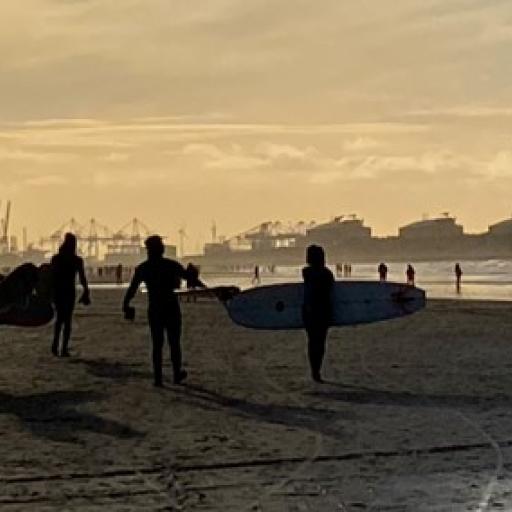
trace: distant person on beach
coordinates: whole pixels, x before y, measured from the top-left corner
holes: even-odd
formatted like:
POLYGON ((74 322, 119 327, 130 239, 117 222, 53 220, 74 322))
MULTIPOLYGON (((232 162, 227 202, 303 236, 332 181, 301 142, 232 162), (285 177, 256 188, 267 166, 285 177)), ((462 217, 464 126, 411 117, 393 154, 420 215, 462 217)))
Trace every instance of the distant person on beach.
POLYGON ((76 293, 76 276, 78 275, 80 283, 83 289, 79 302, 85 305, 90 305, 90 297, 87 280, 85 275, 83 259, 76 254, 77 248, 77 238, 71 233, 66 233, 64 240, 57 254, 52 257, 51 262, 53 293, 53 300, 55 307, 57 316, 54 328, 54 336, 51 351, 54 356, 59 356, 59 344, 62 331, 62 345, 60 353, 61 357, 69 357, 69 342, 71 334, 72 324, 72 317, 75 305, 76 293))
POLYGON ((120 262, 116 267, 115 274, 116 280, 116 284, 120 285, 122 284, 123 276, 123 266, 120 262))
POLYGON ((378 272, 380 281, 386 281, 387 279, 388 268, 386 264, 382 262, 381 262, 378 267, 378 272))
POLYGON ((154 386, 163 387, 162 370, 162 353, 165 333, 169 344, 175 384, 179 384, 187 377, 187 373, 182 367, 181 336, 181 312, 178 299, 173 291, 180 288, 182 279, 189 281, 198 287, 206 287, 198 278, 191 277, 186 269, 178 262, 164 257, 165 248, 161 237, 156 234, 146 239, 147 260, 137 266, 123 302, 124 315, 127 320, 133 320, 135 316, 135 309, 129 305, 140 285, 144 282, 148 293, 148 316, 152 342, 152 354, 154 377, 154 386))
MULTIPOLYGON (((199 279, 200 271, 199 267, 191 263, 189 263, 186 268, 186 286, 188 291, 192 291, 198 288, 203 288, 205 287, 203 283, 201 283, 199 279)), ((192 301, 196 303, 196 296, 192 294, 192 301)), ((189 301, 189 297, 187 297, 187 302, 189 301)))
POLYGON ((406 272, 406 276, 407 284, 412 285, 416 284, 415 283, 415 271, 414 267, 410 264, 408 264, 407 267, 406 272))
POLYGON ((255 265, 254 270, 254 272, 252 280, 252 284, 255 285, 256 283, 256 285, 260 284, 261 280, 260 276, 260 272, 259 265, 255 265))
POLYGON ((328 331, 332 318, 332 309, 331 298, 334 282, 334 277, 332 273, 325 265, 325 254, 322 247, 315 245, 311 245, 307 248, 306 259, 307 265, 303 268, 302 273, 304 281, 304 292, 303 319, 308 339, 308 355, 312 377, 315 382, 322 382, 321 369, 324 356, 328 331))
POLYGON ((456 279, 456 292, 459 293, 461 292, 461 281, 463 273, 461 267, 459 263, 456 263, 455 266, 454 271, 456 279))

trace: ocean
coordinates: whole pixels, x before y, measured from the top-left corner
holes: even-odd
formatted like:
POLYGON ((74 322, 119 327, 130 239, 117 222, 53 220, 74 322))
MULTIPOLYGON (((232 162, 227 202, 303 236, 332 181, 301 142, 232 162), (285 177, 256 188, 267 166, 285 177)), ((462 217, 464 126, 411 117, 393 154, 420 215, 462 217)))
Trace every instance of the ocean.
MULTIPOLYGON (((424 289, 429 298, 487 300, 512 300, 512 260, 463 261, 459 260, 463 273, 461 291, 457 293, 455 284, 454 261, 442 261, 413 263, 416 273, 416 285, 424 289)), ((301 282, 301 266, 289 267, 276 267, 273 273, 262 267, 260 285, 275 284, 287 282, 301 282)), ((223 285, 236 285, 243 289, 253 286, 251 274, 236 276, 205 275, 201 279, 210 286, 223 285)), ((378 262, 371 264, 352 264, 351 278, 338 278, 343 280, 378 280, 377 270, 378 262)), ((388 281, 405 282, 405 273, 406 263, 388 263, 388 281)), ((334 266, 329 265, 334 274, 334 266)))

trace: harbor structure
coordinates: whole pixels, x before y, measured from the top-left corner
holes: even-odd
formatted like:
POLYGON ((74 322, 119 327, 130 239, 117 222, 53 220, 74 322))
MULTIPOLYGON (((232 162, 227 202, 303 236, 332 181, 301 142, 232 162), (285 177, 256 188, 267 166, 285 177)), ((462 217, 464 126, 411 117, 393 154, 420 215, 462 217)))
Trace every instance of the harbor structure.
MULTIPOLYGON (((221 272, 253 269, 256 264, 271 267, 278 265, 302 265, 305 248, 311 244, 323 245, 331 263, 368 263, 381 261, 398 262, 450 260, 512 259, 512 217, 492 224, 483 233, 467 233, 455 217, 446 212, 438 216, 414 221, 399 227, 396 235, 375 236, 371 227, 355 214, 339 215, 321 223, 310 221, 287 223, 268 220, 230 237, 217 236, 217 224, 213 224, 211 241, 205 244, 201 253, 189 255, 183 254, 184 228, 177 232, 181 249, 179 255, 175 244, 166 244, 166 254, 172 258, 180 258, 184 263, 193 262, 200 265, 203 272, 221 272)), ((31 261, 37 264, 47 260, 58 249, 65 232, 72 232, 77 236, 80 252, 92 274, 96 273, 98 268, 113 268, 120 265, 127 269, 133 268, 145 258, 144 239, 155 232, 136 217, 117 230, 112 230, 94 218, 83 224, 74 219, 69 220, 47 236, 40 239, 38 244, 29 243, 26 229, 24 229, 22 248, 10 229, 11 203, 7 202, 5 208, 0 210, 0 274, 25 261, 31 261)))
POLYGON ((399 227, 397 235, 381 237, 373 235, 371 227, 365 225, 364 220, 353 214, 337 216, 324 223, 319 224, 311 223, 301 230, 297 229, 276 233, 274 227, 280 223, 267 222, 229 239, 205 245, 203 254, 190 256, 185 260, 193 260, 201 263, 205 269, 209 268, 216 269, 227 266, 234 268, 238 266, 265 265, 298 265, 303 262, 305 246, 312 244, 323 245, 331 262, 372 262, 384 260, 391 261, 425 261, 512 258, 512 219, 507 219, 490 225, 486 232, 474 234, 466 233, 455 217, 446 212, 438 216, 415 221, 399 227))

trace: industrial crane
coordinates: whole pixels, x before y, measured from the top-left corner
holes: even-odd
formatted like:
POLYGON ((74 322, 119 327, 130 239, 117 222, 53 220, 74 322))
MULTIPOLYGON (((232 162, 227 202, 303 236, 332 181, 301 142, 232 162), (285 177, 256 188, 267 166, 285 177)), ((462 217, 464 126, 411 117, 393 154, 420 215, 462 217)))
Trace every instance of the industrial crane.
POLYGON ((6 211, 5 216, 1 221, 0 226, 0 246, 3 252, 9 252, 9 228, 11 205, 11 201, 7 201, 6 211))

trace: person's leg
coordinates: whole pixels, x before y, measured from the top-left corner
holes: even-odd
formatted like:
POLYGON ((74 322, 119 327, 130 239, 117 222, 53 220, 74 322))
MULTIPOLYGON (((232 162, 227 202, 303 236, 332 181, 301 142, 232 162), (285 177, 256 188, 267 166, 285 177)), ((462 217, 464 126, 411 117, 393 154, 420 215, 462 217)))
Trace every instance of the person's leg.
POLYGON ((63 316, 63 338, 62 345, 61 356, 66 357, 70 356, 68 350, 69 346, 69 342, 71 335, 72 329, 72 325, 73 307, 69 307, 69 305, 63 316))
POLYGON ((167 333, 174 378, 174 382, 177 383, 181 382, 186 376, 186 372, 182 368, 181 332, 181 325, 182 323, 180 310, 178 308, 169 316, 169 320, 167 324, 167 333))
POLYGON ((51 351, 54 356, 58 356, 59 343, 60 335, 62 328, 63 322, 62 313, 58 306, 56 307, 57 313, 56 318, 54 326, 54 334, 52 346, 51 351))
POLYGON ((326 326, 319 326, 318 328, 316 344, 317 350, 317 355, 316 353, 317 358, 316 362, 317 368, 317 375, 321 378, 321 371, 324 358, 326 345, 326 341, 328 329, 326 326))
POLYGON ((164 327, 163 323, 160 319, 150 318, 149 322, 152 341, 152 355, 154 378, 154 386, 162 386, 162 351, 164 339, 164 327))
POLYGON ((308 356, 313 380, 317 381, 321 381, 321 368, 325 352, 325 347, 327 332, 327 328, 323 326, 310 326, 307 328, 308 342, 308 356))
POLYGON ((316 381, 320 381, 320 371, 318 349, 318 336, 317 327, 311 326, 307 329, 308 343, 308 356, 312 378, 316 381))

